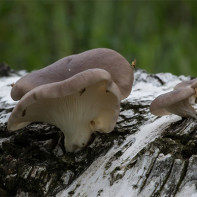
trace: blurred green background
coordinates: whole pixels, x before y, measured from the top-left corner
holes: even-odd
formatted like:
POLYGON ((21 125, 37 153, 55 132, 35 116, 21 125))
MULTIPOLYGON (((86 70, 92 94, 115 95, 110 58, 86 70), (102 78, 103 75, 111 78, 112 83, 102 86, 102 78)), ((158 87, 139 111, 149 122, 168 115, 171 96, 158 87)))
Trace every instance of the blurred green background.
POLYGON ((197 1, 195 0, 134 0, 74 0, 70 1, 62 0, 0 0, 0 62, 5 62, 10 65, 15 69, 25 69, 29 71, 35 69, 41 68, 52 63, 65 56, 75 53, 94 48, 103 47, 111 48, 119 52, 130 62, 136 57, 137 63, 137 67, 144 69, 151 73, 164 72, 171 72, 175 74, 180 74, 197 76, 197 1))

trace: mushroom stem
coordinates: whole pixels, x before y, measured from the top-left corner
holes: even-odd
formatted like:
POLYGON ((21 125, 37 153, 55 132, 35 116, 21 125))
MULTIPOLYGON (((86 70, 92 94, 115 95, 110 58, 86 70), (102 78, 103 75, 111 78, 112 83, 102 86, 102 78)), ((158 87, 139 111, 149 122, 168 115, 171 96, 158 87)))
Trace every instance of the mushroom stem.
POLYGON ((86 146, 88 142, 90 138, 90 137, 93 132, 91 129, 89 124, 86 123, 88 122, 80 122, 72 121, 74 122, 70 122, 69 125, 63 126, 64 127, 59 126, 59 127, 63 132, 65 135, 64 141, 64 145, 66 149, 67 152, 76 152, 80 150, 82 150, 80 149, 86 146))

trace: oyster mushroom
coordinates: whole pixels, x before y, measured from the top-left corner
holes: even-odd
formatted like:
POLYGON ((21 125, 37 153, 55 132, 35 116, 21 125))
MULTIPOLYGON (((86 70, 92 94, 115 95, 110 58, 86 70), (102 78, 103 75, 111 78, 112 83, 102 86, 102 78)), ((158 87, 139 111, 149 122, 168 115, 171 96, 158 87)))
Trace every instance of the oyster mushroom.
POLYGON ((93 49, 77 55, 69 56, 60 60, 49 66, 37 71, 35 71, 21 78, 13 87, 11 93, 12 98, 15 100, 21 99, 13 110, 8 122, 8 130, 15 130, 20 129, 35 121, 44 122, 56 125, 63 132, 65 137, 64 142, 66 150, 70 152, 77 151, 84 147, 88 142, 92 133, 96 131, 108 133, 114 129, 119 113, 120 105, 120 101, 129 95, 132 87, 133 79, 133 69, 127 61, 118 53, 109 49, 93 49))
POLYGON ((175 114, 182 117, 190 117, 197 118, 196 111, 194 107, 192 105, 196 104, 197 92, 197 78, 189 81, 185 81, 180 83, 175 86, 173 91, 163 94, 159 96, 151 103, 150 108, 151 113, 157 116, 162 116, 171 114, 175 114))

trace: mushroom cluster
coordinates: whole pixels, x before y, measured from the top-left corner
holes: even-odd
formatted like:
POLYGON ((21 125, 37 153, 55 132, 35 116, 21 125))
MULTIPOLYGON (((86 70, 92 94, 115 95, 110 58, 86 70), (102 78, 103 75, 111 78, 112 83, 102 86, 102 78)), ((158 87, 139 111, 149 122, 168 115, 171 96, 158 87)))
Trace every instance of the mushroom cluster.
POLYGON ((197 78, 192 80, 182 82, 175 86, 173 91, 163 94, 159 96, 151 103, 150 108, 151 113, 157 116, 163 116, 165 115, 174 114, 178 115, 182 117, 192 117, 197 119, 196 111, 194 107, 192 105, 196 104, 197 92, 197 78))
POLYGON ((114 129, 119 114, 120 106, 120 101, 128 96, 131 92, 133 81, 133 68, 123 56, 111 49, 99 48, 66 57, 44 68, 28 74, 16 82, 12 88, 11 93, 11 97, 15 100, 20 100, 14 108, 8 121, 8 130, 17 130, 26 126, 32 122, 44 122, 52 124, 56 126, 63 132, 65 137, 64 142, 66 150, 69 152, 77 151, 84 147, 88 142, 92 133, 96 131, 108 133, 114 129))

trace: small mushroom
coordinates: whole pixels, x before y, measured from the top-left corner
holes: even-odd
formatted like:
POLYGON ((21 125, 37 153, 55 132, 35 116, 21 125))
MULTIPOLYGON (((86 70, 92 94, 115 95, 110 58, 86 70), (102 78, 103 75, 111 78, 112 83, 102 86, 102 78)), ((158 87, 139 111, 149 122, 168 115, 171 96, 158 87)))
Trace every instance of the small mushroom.
POLYGON ((113 50, 100 48, 87 51, 80 54, 69 56, 62 59, 49 66, 26 75, 16 82, 11 91, 11 95, 14 100, 20 100, 13 110, 8 122, 8 130, 15 130, 20 129, 35 121, 49 123, 55 125, 63 131, 65 137, 64 142, 66 150, 70 152, 77 151, 84 147, 88 142, 92 133, 96 131, 108 133, 114 129, 119 114, 120 106, 120 101, 128 96, 131 90, 133 82, 133 69, 126 59, 113 50))
POLYGON ((180 83, 175 86, 173 91, 163 94, 159 96, 151 103, 150 108, 151 113, 157 116, 162 116, 171 114, 175 114, 180 116, 183 117, 192 117, 197 119, 196 111, 192 105, 196 104, 197 92, 197 78, 189 81, 185 81, 180 83))

